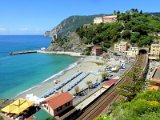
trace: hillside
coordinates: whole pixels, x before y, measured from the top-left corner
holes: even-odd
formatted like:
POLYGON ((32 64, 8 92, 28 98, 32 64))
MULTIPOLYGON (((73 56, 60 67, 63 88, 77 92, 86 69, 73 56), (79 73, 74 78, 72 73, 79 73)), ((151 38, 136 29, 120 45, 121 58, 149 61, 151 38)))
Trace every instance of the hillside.
POLYGON ((81 16, 75 15, 77 16, 71 16, 65 19, 58 25, 49 32, 49 31, 46 32, 46 36, 47 35, 53 36, 56 32, 58 36, 58 37, 63 38, 66 36, 68 36, 69 33, 72 32, 76 31, 76 29, 85 24, 89 24, 92 23, 94 18, 100 16, 104 16, 104 14, 101 14, 97 15, 93 15, 85 16, 81 16))
POLYGON ((101 14, 102 15, 81 16, 72 16, 64 20, 55 28, 49 32, 45 33, 53 37, 56 32, 58 34, 58 38, 56 40, 52 41, 49 47, 49 50, 62 51, 60 50, 70 51, 81 52, 87 50, 84 50, 86 45, 89 44, 101 45, 101 46, 105 51, 112 46, 113 46, 113 43, 120 41, 128 41, 130 44, 135 45, 140 47, 144 46, 148 46, 152 43, 156 41, 155 40, 160 38, 158 35, 160 32, 160 21, 159 23, 160 18, 159 13, 144 13, 141 11, 136 10, 138 9, 132 9, 128 11, 124 12, 126 13, 121 13, 118 11, 114 13, 117 14, 117 20, 118 21, 109 23, 101 24, 93 24, 93 19, 98 16, 104 16, 101 14), (79 45, 75 44, 73 43, 78 43, 79 45))

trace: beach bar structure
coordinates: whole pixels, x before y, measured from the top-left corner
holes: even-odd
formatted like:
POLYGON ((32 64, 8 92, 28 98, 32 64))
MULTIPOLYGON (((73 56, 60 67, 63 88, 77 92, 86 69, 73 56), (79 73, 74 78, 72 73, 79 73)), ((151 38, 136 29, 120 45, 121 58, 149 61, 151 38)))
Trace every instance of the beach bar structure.
POLYGON ((17 117, 30 107, 34 105, 35 104, 31 101, 28 101, 24 99, 20 99, 22 98, 18 99, 12 103, 5 107, 1 109, 1 113, 2 112, 6 115, 8 115, 6 116, 12 118, 17 117))
POLYGON ((51 97, 50 97, 44 101, 42 102, 41 107, 53 116, 58 116, 63 112, 71 107, 72 107, 73 103, 73 96, 67 92, 63 92, 65 93, 59 93, 51 97))

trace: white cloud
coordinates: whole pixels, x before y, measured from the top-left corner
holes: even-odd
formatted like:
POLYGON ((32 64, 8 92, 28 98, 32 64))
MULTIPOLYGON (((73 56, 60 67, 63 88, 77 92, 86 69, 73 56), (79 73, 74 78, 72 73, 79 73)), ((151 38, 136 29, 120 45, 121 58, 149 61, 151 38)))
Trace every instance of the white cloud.
POLYGON ((20 31, 29 31, 29 29, 25 27, 23 28, 17 29, 20 31))
POLYGON ((7 29, 2 27, 0 27, 0 32, 4 32, 8 30, 7 29))

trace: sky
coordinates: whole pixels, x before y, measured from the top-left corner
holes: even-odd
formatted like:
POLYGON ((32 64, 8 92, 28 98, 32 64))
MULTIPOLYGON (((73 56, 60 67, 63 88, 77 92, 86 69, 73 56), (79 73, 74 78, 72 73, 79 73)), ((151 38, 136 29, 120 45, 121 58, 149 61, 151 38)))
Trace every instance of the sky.
POLYGON ((133 8, 136 8, 143 11, 144 12, 160 12, 160 0, 152 0, 154 1, 148 0, 1 0, 0 3, 0 35, 13 35, 40 34, 44 34, 45 31, 50 30, 60 23, 62 20, 72 15, 91 15, 105 13, 103 14, 108 14, 113 13, 114 10, 118 10, 122 12, 129 10, 133 8))

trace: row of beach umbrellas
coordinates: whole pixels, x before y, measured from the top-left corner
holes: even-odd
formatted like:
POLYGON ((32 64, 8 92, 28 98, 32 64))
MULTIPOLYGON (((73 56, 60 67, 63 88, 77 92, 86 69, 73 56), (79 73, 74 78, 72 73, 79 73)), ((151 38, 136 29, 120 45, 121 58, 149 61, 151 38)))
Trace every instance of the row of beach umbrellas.
POLYGON ((79 72, 77 73, 70 78, 68 79, 63 83, 59 85, 56 89, 57 90, 61 89, 63 86, 70 82, 77 77, 83 73, 84 72, 79 72))
POLYGON ((72 85, 70 85, 72 86, 67 89, 67 91, 73 90, 71 89, 73 88, 77 85, 85 78, 90 74, 88 73, 86 74, 85 74, 72 85))

